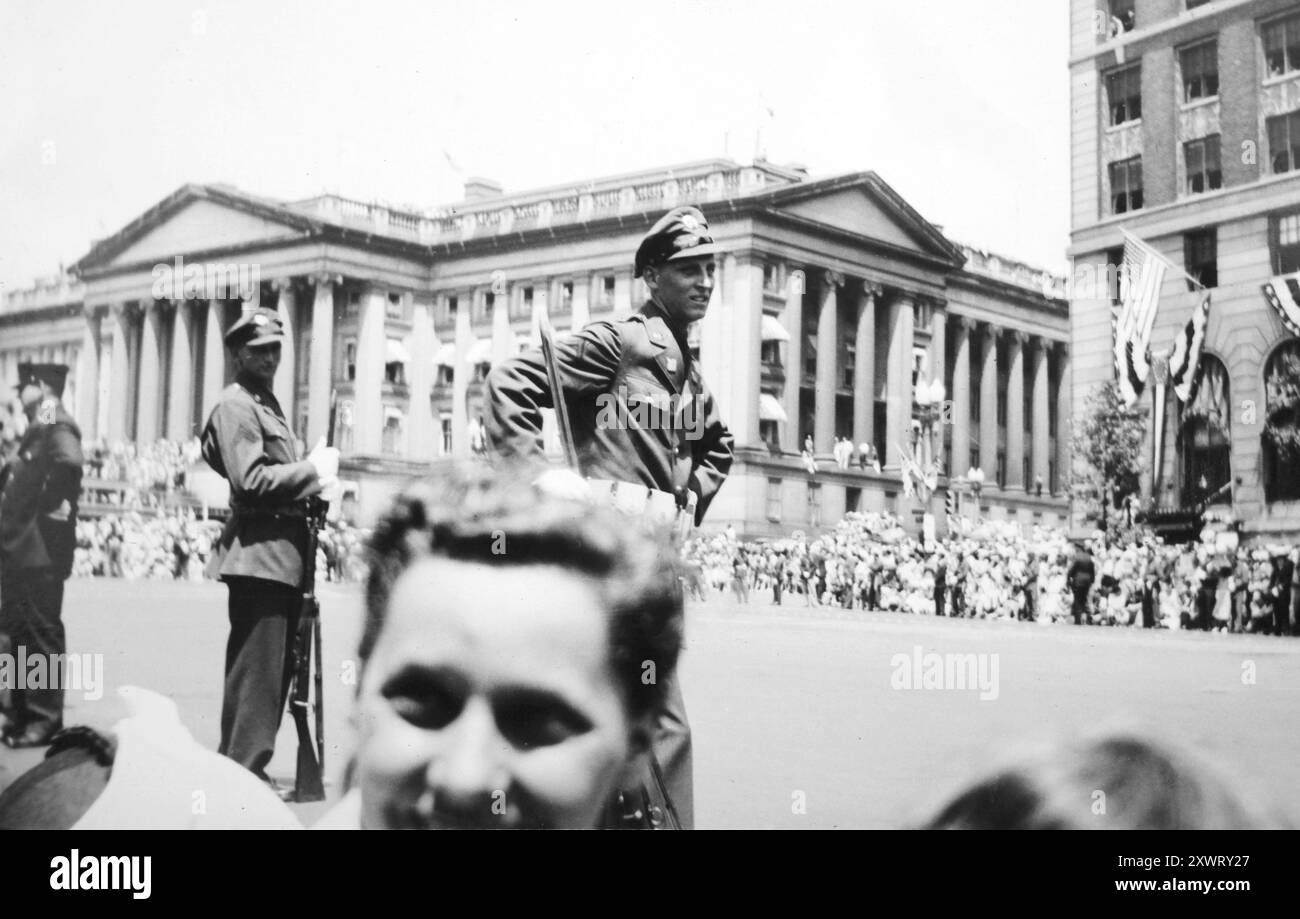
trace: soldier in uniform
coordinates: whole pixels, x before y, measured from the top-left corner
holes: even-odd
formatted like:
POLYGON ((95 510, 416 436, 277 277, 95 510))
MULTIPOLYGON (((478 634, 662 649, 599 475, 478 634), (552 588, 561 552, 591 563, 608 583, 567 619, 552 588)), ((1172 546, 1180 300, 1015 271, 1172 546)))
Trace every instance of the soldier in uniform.
MULTIPOLYGON (((638 312, 624 319, 593 322, 554 345, 581 473, 589 478, 594 496, 625 508, 645 507, 649 514, 664 506, 698 526, 729 471, 733 457, 733 442, 687 344, 687 326, 705 316, 715 284, 717 246, 713 243, 704 215, 695 207, 678 207, 655 223, 637 249, 633 273, 644 278, 651 297, 638 312)), ((554 405, 542 352, 536 349, 495 367, 488 379, 488 437, 497 455, 539 457, 543 451, 541 409, 554 405)), ((654 748, 682 826, 694 826, 690 732, 676 682, 669 689, 654 748)))
POLYGON ((231 514, 209 563, 208 574, 227 583, 230 632, 227 648, 219 751, 269 782, 264 769, 271 759, 291 677, 290 655, 299 609, 307 526, 304 500, 337 484, 338 451, 321 443, 304 459, 300 457, 295 437, 271 388, 280 361, 283 325, 275 312, 259 308, 243 315, 226 333, 225 342, 236 362, 237 374, 210 415, 202 435, 202 454, 208 465, 229 481, 231 514))
POLYGON ((69 367, 63 365, 23 363, 19 367, 18 395, 28 422, 27 430, 0 474, 0 635, 7 637, 12 654, 24 649, 28 659, 40 654, 48 666, 46 687, 11 686, 1 735, 4 743, 13 748, 44 746, 62 726, 64 692, 60 667, 67 647, 61 613, 65 581, 71 574, 76 542, 76 524, 83 460, 80 429, 60 403, 69 367))

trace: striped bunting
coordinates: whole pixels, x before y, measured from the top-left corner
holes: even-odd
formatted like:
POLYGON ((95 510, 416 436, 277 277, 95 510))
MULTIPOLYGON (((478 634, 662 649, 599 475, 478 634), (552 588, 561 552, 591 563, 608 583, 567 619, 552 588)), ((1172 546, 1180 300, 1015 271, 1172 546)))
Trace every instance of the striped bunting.
POLYGON ((1202 300, 1183 330, 1179 334, 1168 354, 1169 368, 1169 380, 1180 402, 1186 403, 1191 396, 1200 356, 1203 349, 1207 325, 1210 298, 1207 294, 1202 300))
POLYGON ((1300 271, 1294 274, 1277 277, 1262 286, 1265 297, 1278 313, 1285 325, 1293 335, 1300 336, 1300 271))

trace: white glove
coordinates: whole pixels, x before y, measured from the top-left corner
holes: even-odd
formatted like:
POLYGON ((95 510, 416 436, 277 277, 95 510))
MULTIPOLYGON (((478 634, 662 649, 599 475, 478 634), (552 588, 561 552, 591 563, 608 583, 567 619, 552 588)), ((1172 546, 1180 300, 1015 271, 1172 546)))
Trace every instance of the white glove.
POLYGON ((342 494, 342 485, 340 480, 337 476, 321 477, 319 481, 322 490, 319 496, 323 501, 327 502, 333 507, 341 502, 342 494))
POLYGON ((321 437, 307 459, 316 469, 318 478, 323 481, 332 478, 337 478, 340 454, 337 448, 326 446, 324 437, 321 437))
POLYGON ((588 482, 577 473, 568 468, 554 468, 543 472, 533 483, 535 487, 549 495, 563 499, 577 501, 591 501, 591 491, 588 482))

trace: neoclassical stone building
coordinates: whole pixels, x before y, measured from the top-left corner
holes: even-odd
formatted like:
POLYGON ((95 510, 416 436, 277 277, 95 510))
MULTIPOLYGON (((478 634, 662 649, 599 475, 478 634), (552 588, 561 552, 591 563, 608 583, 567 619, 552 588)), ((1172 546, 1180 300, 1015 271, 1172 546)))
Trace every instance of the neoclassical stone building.
POLYGON ((20 358, 59 359, 75 366, 67 399, 90 437, 145 440, 193 436, 232 373, 220 336, 242 308, 257 304, 278 308, 292 333, 277 381, 278 396, 301 439, 313 443, 329 425, 331 394, 337 394, 335 437, 360 488, 360 516, 368 519, 404 478, 438 455, 471 453, 487 368, 536 341, 536 316, 544 306, 559 331, 639 308, 646 291, 632 276, 632 255, 644 231, 671 205, 697 203, 724 249, 710 313, 691 334, 705 375, 738 442, 737 462, 708 522, 757 536, 830 526, 847 510, 889 509, 918 521, 921 509, 900 487, 898 445, 914 442, 917 386, 941 380, 949 401, 933 439, 944 468, 930 508, 940 520, 949 480, 978 465, 987 475, 976 514, 1029 522, 1064 523, 1063 470, 1068 469, 1069 318, 1059 281, 1016 262, 951 242, 872 172, 813 179, 799 168, 711 160, 516 194, 483 179, 468 182, 464 202, 421 213, 326 195, 294 203, 264 199, 224 186, 185 186, 91 249, 62 284, 10 294, 0 315, 0 370, 8 379, 20 358), (883 469, 837 469, 829 454, 839 436, 876 445, 883 469), (798 454, 811 437, 819 470, 810 476, 798 454))

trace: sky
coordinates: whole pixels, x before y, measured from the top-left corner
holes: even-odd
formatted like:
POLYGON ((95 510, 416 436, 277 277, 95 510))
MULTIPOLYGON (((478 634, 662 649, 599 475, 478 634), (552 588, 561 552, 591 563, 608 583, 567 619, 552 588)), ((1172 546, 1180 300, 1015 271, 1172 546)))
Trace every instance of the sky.
POLYGON ((487 176, 516 191, 720 156, 806 165, 813 177, 872 169, 949 237, 1064 273, 1068 237, 1068 20, 1065 0, 971 4, 960 0, 786 0, 660 0, 656 4, 559 0, 450 2, 243 0, 75 2, 8 0, 0 8, 0 285, 11 290, 78 260, 96 239, 109 235, 184 184, 223 182, 266 197, 291 201, 329 191, 357 198, 425 208, 457 202, 467 176, 487 176))

